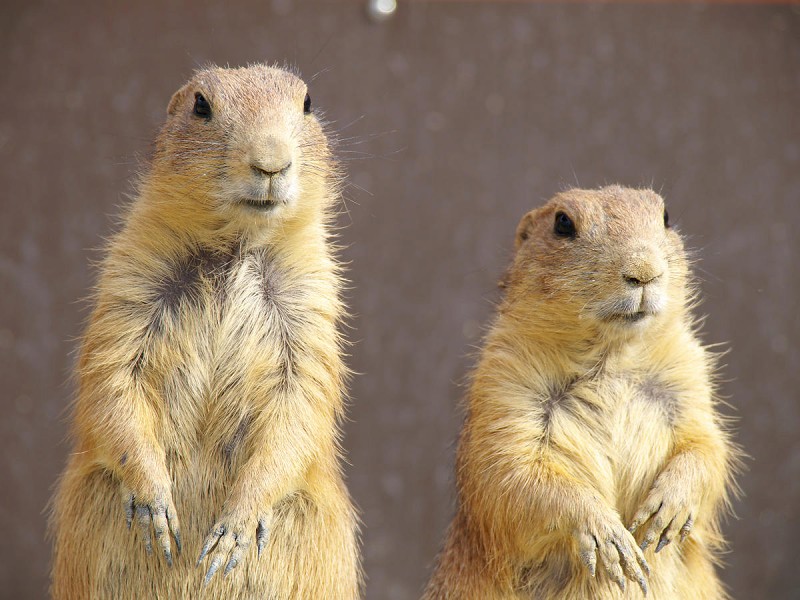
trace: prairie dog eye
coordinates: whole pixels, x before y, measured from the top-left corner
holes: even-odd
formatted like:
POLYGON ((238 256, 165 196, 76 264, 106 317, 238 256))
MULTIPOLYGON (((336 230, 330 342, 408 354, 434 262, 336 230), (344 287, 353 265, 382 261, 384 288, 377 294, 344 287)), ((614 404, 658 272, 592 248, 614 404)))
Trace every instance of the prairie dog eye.
POLYGON ((557 236, 562 237, 567 237, 571 238, 575 237, 576 233, 575 225, 569 216, 564 211, 558 211, 555 215, 554 231, 557 236))
POLYGON ((304 114, 310 114, 312 110, 312 106, 310 94, 308 93, 307 93, 304 100, 303 106, 303 110, 304 114))
POLYGON ((670 227, 669 215, 667 210, 665 207, 663 217, 665 229, 670 227))
POLYGON ((195 92, 195 102, 193 110, 193 115, 209 120, 211 119, 212 113, 211 107, 209 103, 206 99, 200 92, 195 92))

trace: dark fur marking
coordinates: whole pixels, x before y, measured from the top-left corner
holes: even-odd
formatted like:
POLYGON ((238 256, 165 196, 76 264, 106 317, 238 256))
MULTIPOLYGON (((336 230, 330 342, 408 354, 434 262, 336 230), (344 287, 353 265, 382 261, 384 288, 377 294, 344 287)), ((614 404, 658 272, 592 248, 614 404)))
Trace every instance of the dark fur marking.
POLYGON ((553 413, 555 412, 556 408, 564 405, 567 398, 567 389, 554 390, 551 390, 543 402, 542 428, 547 431, 551 428, 553 413))
POLYGON ((156 285, 154 292, 154 300, 157 307, 151 323, 151 328, 160 330, 166 316, 175 316, 184 302, 196 304, 200 299, 202 279, 209 280, 219 299, 224 299, 227 275, 233 265, 238 254, 238 249, 233 249, 223 252, 216 251, 200 246, 196 251, 185 260, 174 264, 170 274, 156 285))
POLYGON ((271 311, 275 317, 276 327, 275 333, 278 337, 281 348, 281 354, 278 372, 282 388, 288 388, 290 379, 297 374, 296 357, 296 349, 291 330, 292 326, 296 324, 297 320, 282 300, 285 293, 282 285, 281 276, 272 259, 266 253, 262 253, 256 257, 258 273, 261 283, 262 293, 267 309, 271 311))
POLYGON ((123 466, 127 463, 128 459, 128 453, 126 452, 124 452, 121 457, 120 460, 120 465, 123 466))
POLYGON ((542 403, 543 409, 542 426, 545 431, 549 430, 552 424, 553 415, 557 409, 565 411, 572 417, 576 419, 584 418, 585 414, 579 409, 587 409, 596 416, 602 411, 602 408, 588 401, 579 395, 572 394, 571 392, 575 385, 580 380, 574 379, 567 382, 563 388, 551 389, 548 395, 542 403))
POLYGON ((225 443, 222 449, 224 461, 227 469, 232 471, 234 455, 242 444, 252 424, 253 419, 252 415, 248 415, 242 419, 233 435, 227 443, 225 443))
POLYGON ((651 377, 639 383, 639 390, 642 397, 660 408, 669 422, 673 422, 676 415, 676 394, 672 391, 664 384, 654 377, 651 377))
POLYGON ((145 359, 145 351, 143 347, 136 355, 131 362, 131 372, 132 376, 136 379, 141 375, 144 365, 145 359))

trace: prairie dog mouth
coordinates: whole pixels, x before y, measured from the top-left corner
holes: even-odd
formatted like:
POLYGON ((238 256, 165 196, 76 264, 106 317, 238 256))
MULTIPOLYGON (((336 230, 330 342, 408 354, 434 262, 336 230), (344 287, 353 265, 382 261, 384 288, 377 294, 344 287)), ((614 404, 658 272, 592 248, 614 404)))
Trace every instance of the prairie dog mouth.
POLYGON ((637 323, 648 317, 654 316, 653 313, 649 313, 644 311, 638 311, 631 313, 623 313, 613 314, 606 317, 606 320, 611 322, 632 323, 637 323))
POLYGON ((243 198, 239 200, 239 204, 250 208, 264 212, 270 211, 276 208, 280 203, 272 199, 268 199, 243 198))

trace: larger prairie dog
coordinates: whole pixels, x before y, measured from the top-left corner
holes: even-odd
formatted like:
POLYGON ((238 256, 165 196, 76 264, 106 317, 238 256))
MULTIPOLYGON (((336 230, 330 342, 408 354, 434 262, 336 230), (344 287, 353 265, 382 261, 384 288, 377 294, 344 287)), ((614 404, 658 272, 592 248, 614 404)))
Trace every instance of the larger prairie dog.
POLYGON ((552 599, 641 598, 643 593, 657 599, 717 599, 725 596, 714 567, 722 541, 718 523, 729 492, 736 451, 715 408, 713 376, 715 359, 696 338, 696 323, 690 312, 695 297, 681 236, 671 227, 662 199, 652 191, 611 186, 598 190, 574 190, 562 193, 521 219, 516 235, 516 253, 505 280, 506 293, 489 332, 469 389, 467 414, 457 454, 458 507, 425 599, 552 599))
POLYGON ((329 223, 338 197, 340 176, 303 80, 284 69, 255 65, 243 69, 202 69, 172 97, 149 172, 145 173, 121 231, 111 240, 94 295, 94 308, 81 345, 74 423, 75 446, 54 497, 53 530, 55 541, 52 593, 56 599, 119 598, 191 598, 353 599, 359 596, 361 579, 356 516, 343 481, 338 440, 346 374, 337 324, 342 314, 340 270, 331 245, 329 223))

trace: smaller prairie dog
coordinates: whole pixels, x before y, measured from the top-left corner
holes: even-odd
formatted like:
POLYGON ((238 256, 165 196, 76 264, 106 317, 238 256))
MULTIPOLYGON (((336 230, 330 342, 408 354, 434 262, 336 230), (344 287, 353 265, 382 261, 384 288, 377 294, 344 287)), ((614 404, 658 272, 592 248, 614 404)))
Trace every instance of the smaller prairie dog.
POLYGON ((524 216, 516 231, 516 253, 504 281, 505 295, 490 330, 468 394, 467 413, 457 452, 458 506, 425 599, 580 599, 649 597, 667 600, 725 598, 714 567, 723 542, 718 521, 727 504, 738 454, 716 409, 713 379, 716 358, 696 339, 697 324, 690 311, 696 297, 682 240, 670 224, 662 198, 652 191, 611 186, 598 190, 570 190, 524 216))

